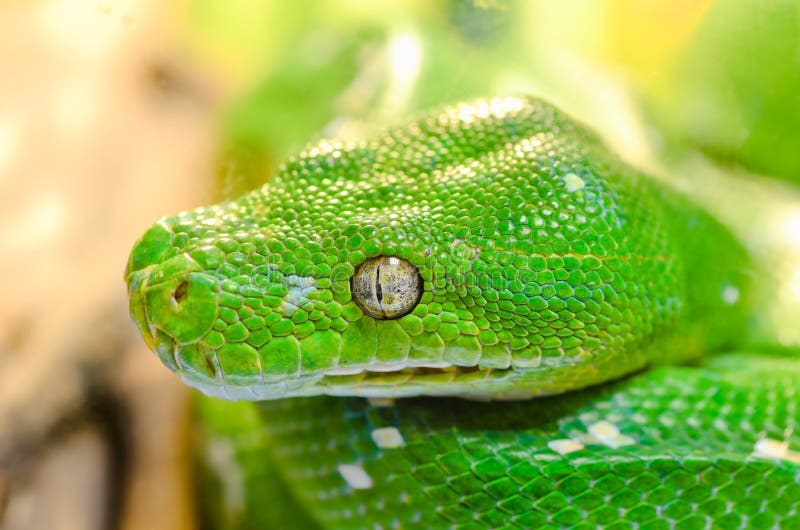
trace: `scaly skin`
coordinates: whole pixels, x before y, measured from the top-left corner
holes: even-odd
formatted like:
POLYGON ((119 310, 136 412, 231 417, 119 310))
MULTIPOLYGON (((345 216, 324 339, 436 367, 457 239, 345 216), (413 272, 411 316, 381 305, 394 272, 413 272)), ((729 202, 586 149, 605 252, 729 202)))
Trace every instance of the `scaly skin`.
POLYGON ((716 358, 701 368, 662 366, 623 381, 552 397, 521 401, 481 403, 446 398, 397 400, 392 407, 353 398, 306 398, 248 403, 204 398, 199 405, 203 441, 216 450, 207 453, 228 484, 217 493, 229 508, 214 513, 223 528, 301 528, 308 513, 324 528, 584 528, 707 528, 796 528, 800 522, 800 452, 788 452, 777 457, 771 449, 786 441, 790 447, 800 447, 800 412, 797 389, 800 367, 796 359, 740 354, 716 358), (289 514, 276 509, 292 504, 276 495, 265 454, 269 437, 272 453, 282 465, 283 495, 291 491, 300 507, 289 514), (354 487, 342 475, 342 465, 361 468, 372 482, 365 488, 351 477, 354 487), (239 478, 244 482, 238 487, 229 484, 239 478))
MULTIPOLYGON (((548 105, 530 98, 497 98, 445 108, 359 143, 322 142, 292 159, 263 187, 237 200, 159 220, 134 247, 127 269, 131 312, 152 350, 188 384, 208 394, 241 401, 324 394, 376 397, 431 395, 491 399, 515 399, 562 393, 619 378, 653 364, 682 361, 741 342, 750 316, 749 258, 732 236, 704 212, 613 158, 593 135, 548 105), (423 288, 410 314, 388 321, 367 315, 351 287, 364 261, 381 256, 401 258, 417 270, 423 288)), ((249 404, 200 404, 208 437, 233 443, 235 456, 244 438, 256 452, 272 445, 285 486, 320 525, 336 527, 412 526, 427 528, 470 522, 485 526, 570 525, 568 518, 591 511, 578 503, 580 491, 594 492, 609 509, 600 523, 662 516, 677 522, 691 516, 727 514, 741 523, 766 508, 747 501, 755 487, 793 488, 771 517, 797 517, 797 463, 761 464, 779 469, 780 481, 749 471, 723 507, 706 513, 696 498, 667 517, 668 499, 617 498, 597 484, 607 476, 630 481, 647 469, 654 486, 671 471, 646 465, 620 473, 612 462, 631 458, 641 463, 653 458, 696 475, 697 439, 648 424, 688 397, 712 395, 714 370, 663 368, 615 386, 525 403, 405 402, 384 421, 362 400, 307 399, 249 404), (547 467, 561 460, 572 467, 557 476, 583 476, 585 480, 546 506, 542 498, 562 487, 547 467), (618 436, 580 435, 573 422, 614 433, 603 417, 624 429, 618 436), (238 429, 234 414, 254 414, 259 418, 238 429), (370 438, 381 425, 393 443, 370 438), (385 499, 366 504, 361 487, 385 499), (639 399, 644 407, 637 417, 629 407, 639 399), (551 478, 531 489, 537 475, 551 478), (629 512, 639 503, 647 513, 629 512)), ((763 378, 732 393, 734 404, 715 403, 696 423, 740 421, 741 444, 717 445, 713 434, 704 434, 705 458, 729 480, 748 469, 755 442, 776 430, 791 432, 798 421, 791 382, 772 389, 770 430, 756 427, 765 411, 744 403, 760 389, 763 378)), ((230 501, 242 514, 232 524, 268 524, 252 513, 275 497, 239 461, 247 498, 230 501)), ((795 364, 744 356, 728 372, 792 373, 795 364)), ((675 498, 692 489, 675 483, 668 488, 675 498)), ((389 296, 390 281, 377 296, 389 296)))

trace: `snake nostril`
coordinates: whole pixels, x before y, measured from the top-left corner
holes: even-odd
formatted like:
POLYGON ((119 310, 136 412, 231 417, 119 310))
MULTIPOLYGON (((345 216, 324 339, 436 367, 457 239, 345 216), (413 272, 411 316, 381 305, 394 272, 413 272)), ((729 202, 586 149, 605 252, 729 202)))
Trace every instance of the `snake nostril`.
POLYGON ((183 280, 176 288, 173 293, 172 299, 178 304, 180 304, 186 299, 188 292, 188 280, 183 280))
POLYGON ((211 328, 217 318, 217 301, 219 285, 216 277, 196 271, 199 265, 182 255, 170 259, 148 270, 146 280, 137 285, 143 311, 143 316, 148 322, 148 328, 157 328, 171 337, 181 344, 189 344, 203 337, 211 328))

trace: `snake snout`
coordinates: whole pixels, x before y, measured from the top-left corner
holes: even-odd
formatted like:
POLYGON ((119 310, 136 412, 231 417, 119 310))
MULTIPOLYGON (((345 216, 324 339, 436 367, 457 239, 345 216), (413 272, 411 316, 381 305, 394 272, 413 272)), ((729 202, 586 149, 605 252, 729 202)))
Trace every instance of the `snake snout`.
POLYGON ((146 232, 133 249, 126 270, 126 279, 128 284, 130 313, 147 344, 160 358, 164 364, 176 371, 181 371, 178 352, 192 350, 211 330, 217 318, 219 285, 217 278, 205 272, 198 260, 186 253, 175 254, 177 250, 173 245, 173 233, 163 224, 157 223, 146 232))

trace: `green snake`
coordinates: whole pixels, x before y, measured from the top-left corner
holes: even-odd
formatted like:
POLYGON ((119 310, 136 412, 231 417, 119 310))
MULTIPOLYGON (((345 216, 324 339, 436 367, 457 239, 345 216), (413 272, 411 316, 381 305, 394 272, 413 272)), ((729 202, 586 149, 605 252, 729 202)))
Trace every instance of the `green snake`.
POLYGON ((730 231, 686 198, 618 160, 593 133, 547 103, 525 96, 471 101, 436 110, 361 141, 322 141, 287 161, 265 186, 234 200, 159 220, 135 244, 126 271, 132 316, 150 348, 189 385, 212 397, 196 400, 200 449, 216 485, 205 489, 201 500, 214 524, 228 528, 737 528, 800 527, 800 418, 797 356, 744 348, 756 310, 756 265, 730 231), (740 351, 706 358, 704 353, 740 351))

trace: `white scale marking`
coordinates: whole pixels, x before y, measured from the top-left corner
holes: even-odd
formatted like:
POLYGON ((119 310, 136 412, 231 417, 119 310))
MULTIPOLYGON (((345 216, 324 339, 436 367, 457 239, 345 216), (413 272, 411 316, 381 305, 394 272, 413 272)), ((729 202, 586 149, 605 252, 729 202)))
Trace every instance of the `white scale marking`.
POLYGON ((739 289, 734 286, 729 285, 724 287, 722 291, 722 299, 726 304, 731 305, 735 304, 739 300, 740 294, 739 289))
POLYGON ((784 441, 780 441, 768 438, 764 438, 757 441, 754 447, 753 455, 757 457, 772 459, 777 459, 784 460, 795 463, 800 463, 800 452, 790 450, 788 442, 784 441))
POLYGON ((378 447, 384 449, 400 447, 404 445, 404 439, 399 430, 394 427, 386 427, 382 428, 374 429, 371 433, 372 438, 378 447))
POLYGON ((552 450, 562 455, 568 454, 583 449, 584 445, 574 440, 568 439, 559 439, 557 440, 553 440, 548 442, 548 447, 552 450))
POLYGON ((300 307, 308 302, 308 295, 316 289, 316 280, 312 277, 302 277, 295 275, 290 275, 285 277, 288 288, 287 294, 283 298, 281 309, 284 314, 289 317, 300 307))
POLYGON ((566 189, 570 192, 574 192, 582 190, 585 186, 584 180, 574 173, 569 173, 565 175, 564 180, 566 185, 566 189))
POLYGON ((341 464, 337 466, 337 468, 340 474, 350 487, 354 489, 370 489, 373 485, 373 480, 367 473, 360 464, 341 464))
POLYGON ((588 427, 588 434, 599 442, 613 448, 634 444, 635 440, 629 436, 621 434, 617 426, 607 421, 600 421, 593 424, 588 427))

